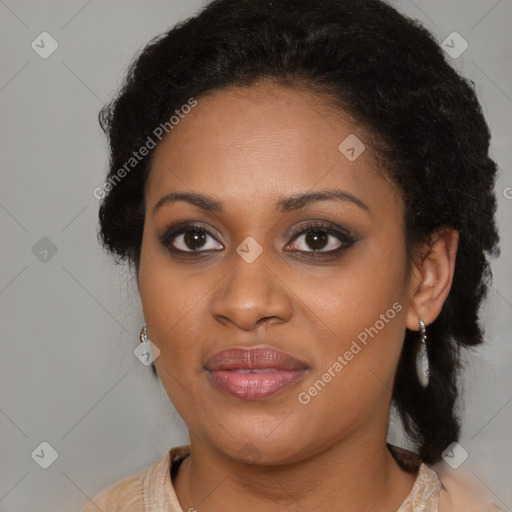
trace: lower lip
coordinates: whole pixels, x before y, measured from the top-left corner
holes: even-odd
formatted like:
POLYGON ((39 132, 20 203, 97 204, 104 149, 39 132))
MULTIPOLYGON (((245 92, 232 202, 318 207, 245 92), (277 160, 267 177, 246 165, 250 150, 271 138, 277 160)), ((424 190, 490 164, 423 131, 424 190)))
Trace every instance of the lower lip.
POLYGON ((264 373, 242 373, 235 370, 217 370, 209 372, 215 384, 223 390, 235 397, 245 400, 260 400, 265 399, 293 385, 301 379, 307 371, 305 369, 299 370, 288 370, 272 369, 264 373))

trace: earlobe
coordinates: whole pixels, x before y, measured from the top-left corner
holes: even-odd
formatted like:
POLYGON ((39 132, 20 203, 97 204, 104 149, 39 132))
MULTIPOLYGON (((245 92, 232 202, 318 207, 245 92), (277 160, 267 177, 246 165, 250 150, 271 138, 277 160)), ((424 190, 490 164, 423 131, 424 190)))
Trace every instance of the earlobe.
POLYGON ((420 318, 427 325, 431 324, 438 316, 448 296, 453 279, 459 235, 456 229, 445 227, 439 229, 433 233, 429 243, 422 248, 421 257, 413 263, 412 273, 410 283, 410 294, 409 305, 406 322, 406 328, 417 331, 419 327, 418 319, 420 318))

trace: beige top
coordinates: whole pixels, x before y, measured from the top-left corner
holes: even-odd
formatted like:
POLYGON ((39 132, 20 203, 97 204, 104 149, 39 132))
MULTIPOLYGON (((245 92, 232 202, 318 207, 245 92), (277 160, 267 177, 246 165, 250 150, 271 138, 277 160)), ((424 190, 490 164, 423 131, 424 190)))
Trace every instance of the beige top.
MULTIPOLYGON (((176 495, 171 478, 171 468, 190 453, 190 444, 173 448, 166 452, 164 456, 154 464, 138 472, 111 485, 98 494, 83 508, 82 512, 183 512, 176 495)), ((441 488, 441 484, 436 474, 422 463, 419 468, 417 477, 410 493, 397 512, 438 512, 438 501, 441 488)))

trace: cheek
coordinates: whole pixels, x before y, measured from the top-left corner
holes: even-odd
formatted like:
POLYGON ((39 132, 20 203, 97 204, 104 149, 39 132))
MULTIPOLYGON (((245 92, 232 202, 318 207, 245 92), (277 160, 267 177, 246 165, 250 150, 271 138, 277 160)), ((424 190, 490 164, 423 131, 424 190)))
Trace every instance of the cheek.
POLYGON ((312 409, 321 408, 323 403, 336 403, 337 407, 348 408, 353 412, 362 407, 373 407, 390 394, 405 331, 406 293, 406 260, 400 236, 389 235, 388 240, 366 240, 329 279, 315 280, 304 276, 301 281, 304 315, 309 310, 311 319, 316 324, 315 335, 317 346, 315 352, 316 364, 308 385, 320 380, 315 390, 302 387, 309 397, 317 393, 325 398, 316 399, 312 409))
MULTIPOLYGON (((163 386, 175 409, 188 425, 195 425, 199 420, 196 409, 193 405, 201 395, 197 387, 197 378, 202 369, 201 360, 200 333, 204 331, 200 326, 204 318, 197 304, 201 291, 192 282, 184 283, 177 272, 173 271, 169 264, 157 264, 158 258, 146 258, 147 266, 139 274, 139 289, 145 321, 147 322, 150 339, 160 348, 160 354, 154 363, 163 386)), ((204 410, 206 404, 202 404, 198 411, 204 410)))
POLYGON ((171 369, 178 366, 194 364, 199 365, 196 352, 200 349, 199 345, 200 335, 203 331, 201 324, 205 317, 200 308, 200 297, 204 296, 204 289, 192 286, 182 286, 182 284, 174 273, 154 271, 147 278, 141 276, 140 294, 144 316, 151 340, 158 346, 161 352, 157 365, 165 363, 171 369))
POLYGON ((186 318, 195 315, 194 306, 204 294, 204 287, 201 283, 207 280, 207 274, 203 274, 202 278, 197 279, 180 269, 179 265, 172 262, 166 251, 152 235, 148 234, 149 230, 145 229, 141 251, 139 274, 139 293, 141 300, 144 317, 151 328, 151 333, 156 340, 165 345, 168 339, 172 339, 173 333, 186 318))
POLYGON ((175 336, 175 331, 179 329, 180 323, 187 315, 187 295, 182 283, 180 283, 178 277, 169 264, 169 260, 165 258, 165 252, 147 240, 146 233, 142 245, 139 272, 139 292, 144 318, 148 326, 148 333, 151 340, 157 345, 161 352, 159 358, 154 362, 158 368, 161 361, 174 360, 175 347, 170 342, 175 336))
MULTIPOLYGON (((305 272, 295 279, 293 290, 300 299, 299 306, 303 304, 304 316, 309 309, 310 316, 327 338, 340 340, 355 339, 364 329, 373 326, 397 301, 405 310, 406 290, 406 266, 405 249, 399 233, 389 233, 388 238, 372 236, 362 240, 342 257, 339 265, 326 271, 322 275, 305 272)), ((393 324, 397 324, 395 317, 396 310, 392 310, 388 316, 392 316, 393 324)), ((390 331, 387 323, 386 330, 390 331)))
POLYGON ((387 419, 396 369, 401 350, 404 331, 405 315, 403 305, 397 301, 380 309, 372 305, 338 323, 337 328, 339 334, 333 342, 318 347, 317 363, 312 374, 298 391, 297 407, 303 410, 298 414, 308 418, 304 433, 305 437, 313 437, 317 432, 322 431, 323 442, 328 445, 336 439, 368 422, 375 424, 387 424, 387 419))

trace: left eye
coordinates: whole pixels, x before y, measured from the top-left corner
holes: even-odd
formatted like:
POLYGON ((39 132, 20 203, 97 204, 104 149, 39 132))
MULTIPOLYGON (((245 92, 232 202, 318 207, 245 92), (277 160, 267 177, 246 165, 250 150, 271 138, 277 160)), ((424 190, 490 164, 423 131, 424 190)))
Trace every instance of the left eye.
POLYGON ((331 233, 329 229, 318 227, 311 227, 297 235, 293 240, 289 246, 292 249, 304 252, 333 252, 343 246, 351 245, 352 240, 343 233, 331 233))

